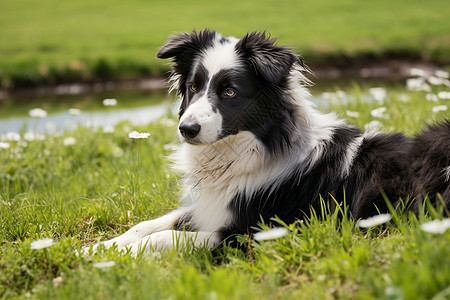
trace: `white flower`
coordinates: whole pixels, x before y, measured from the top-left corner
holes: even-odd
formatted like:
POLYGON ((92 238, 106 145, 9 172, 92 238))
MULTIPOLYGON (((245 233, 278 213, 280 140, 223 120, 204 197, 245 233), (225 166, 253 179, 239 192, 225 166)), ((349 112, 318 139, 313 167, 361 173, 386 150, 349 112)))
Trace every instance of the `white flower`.
POLYGON ((410 101, 410 98, 408 94, 403 94, 403 93, 399 95, 398 98, 401 102, 405 103, 410 101))
POLYGON ((31 249, 33 249, 37 250, 49 247, 55 244, 53 240, 54 239, 48 238, 44 238, 36 241, 33 241, 30 246, 31 249))
POLYGON ((428 93, 427 95, 426 93, 426 100, 429 101, 436 102, 438 101, 438 97, 437 95, 428 93))
POLYGON ((106 106, 116 106, 117 104, 117 99, 110 98, 112 99, 104 99, 103 101, 103 105, 106 106))
POLYGON ((115 130, 114 126, 110 125, 105 125, 102 129, 104 133, 113 133, 115 130))
POLYGON ((360 116, 359 112, 349 111, 351 110, 346 110, 346 115, 350 117, 357 118, 360 116))
POLYGON ((340 90, 338 91, 336 91, 336 96, 339 98, 344 99, 348 96, 347 95, 344 91, 340 90))
POLYGON ((265 231, 261 231, 254 234, 254 239, 258 241, 269 240, 276 239, 284 236, 288 234, 288 230, 286 228, 282 227, 278 227, 265 231))
POLYGON ((357 225, 362 228, 367 228, 372 227, 383 224, 389 222, 392 218, 393 217, 389 214, 379 214, 381 215, 376 215, 368 218, 366 219, 362 219, 358 221, 357 225))
POLYGON ((438 86, 441 85, 445 85, 447 80, 445 79, 434 76, 430 76, 428 79, 428 82, 432 85, 438 86))
POLYGON ((448 229, 450 228, 450 218, 446 218, 448 219, 439 220, 435 220, 421 224, 421 226, 420 226, 422 230, 431 233, 438 233, 442 234, 443 233, 448 229))
POLYGON ((68 137, 63 140, 63 145, 66 146, 70 146, 76 144, 76 139, 73 137, 68 137))
POLYGON ((423 77, 427 74, 426 73, 424 70, 417 68, 411 68, 409 71, 410 75, 413 76, 419 77, 423 77))
POLYGON ((448 109, 449 108, 445 105, 440 105, 432 107, 432 111, 433 113, 437 113, 443 111, 447 111, 448 109))
POLYGON ((54 287, 56 288, 60 286, 64 281, 64 280, 62 276, 57 276, 59 277, 54 278, 52 281, 54 287))
POLYGON ((129 138, 134 139, 145 139, 149 137, 150 135, 150 133, 140 133, 136 131, 133 131, 129 133, 129 138))
POLYGON ((416 91, 430 91, 431 89, 431 87, 427 84, 423 78, 409 78, 411 79, 407 79, 406 84, 407 82, 407 87, 409 90, 416 91))
POLYGON ((10 148, 10 144, 6 142, 0 142, 0 149, 6 149, 10 148))
POLYGON ((446 79, 449 79, 450 77, 450 76, 449 72, 441 70, 437 70, 436 72, 435 70, 435 76, 446 79))
POLYGON ((374 117, 383 118, 387 117, 384 115, 384 112, 388 111, 387 110, 387 108, 385 107, 382 107, 375 109, 370 112, 370 114, 374 117))
POLYGON ((381 87, 374 87, 376 88, 371 88, 370 87, 369 92, 373 97, 374 99, 380 103, 383 103, 386 97, 386 89, 381 87))
POLYGON ((70 108, 68 111, 68 113, 71 115, 75 115, 73 116, 78 115, 82 114, 81 113, 81 110, 76 108, 70 108))
POLYGON ((20 141, 21 137, 19 133, 13 132, 8 132, 8 134, 7 132, 5 136, 4 134, 4 139, 8 141, 20 141))
POLYGON ((379 130, 382 126, 383 125, 380 121, 374 120, 364 125, 364 127, 366 131, 379 130))
POLYGON ((29 113, 30 117, 37 118, 45 118, 47 116, 47 112, 44 110, 40 108, 36 108, 29 111, 29 113))
POLYGON ((93 263, 93 267, 102 269, 105 268, 109 268, 115 265, 115 262, 113 261, 102 261, 104 262, 99 262, 93 263))
POLYGON ((438 97, 441 99, 450 99, 450 92, 443 91, 438 93, 438 97))

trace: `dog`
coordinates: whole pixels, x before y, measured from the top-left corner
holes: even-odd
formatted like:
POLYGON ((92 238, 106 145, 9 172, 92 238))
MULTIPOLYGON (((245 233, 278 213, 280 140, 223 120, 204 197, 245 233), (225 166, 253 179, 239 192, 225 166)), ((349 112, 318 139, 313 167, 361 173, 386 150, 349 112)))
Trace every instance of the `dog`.
MULTIPOLYGON (((345 202, 352 217, 358 219, 388 212, 387 197, 395 208, 402 199, 415 198, 417 204, 427 197, 436 205, 443 201, 447 209, 450 203, 450 120, 429 127, 413 139, 398 133, 364 132, 332 114, 320 113, 309 100, 307 75, 310 71, 301 58, 288 47, 279 45, 264 32, 247 33, 243 38, 225 37, 214 31, 206 30, 171 37, 160 49, 156 57, 163 59, 173 58, 172 88, 181 97, 178 132, 182 145, 172 156, 175 168, 185 174, 182 207, 156 219, 139 223, 122 235, 101 243, 106 247, 116 246, 120 249, 129 248, 133 255, 172 248, 181 243, 191 243, 196 247, 216 248, 223 240, 238 234, 252 233, 260 220, 268 221, 275 216, 287 223, 307 217, 312 209, 320 210, 321 201, 345 202)), ((419 205, 413 205, 412 210, 418 210, 419 205)))

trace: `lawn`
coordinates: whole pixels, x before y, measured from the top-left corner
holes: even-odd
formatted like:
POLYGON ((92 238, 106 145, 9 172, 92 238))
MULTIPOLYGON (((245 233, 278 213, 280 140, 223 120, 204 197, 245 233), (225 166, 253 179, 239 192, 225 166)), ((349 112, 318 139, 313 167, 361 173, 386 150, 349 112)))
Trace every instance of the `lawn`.
MULTIPOLYGON (((155 253, 147 257, 133 258, 112 248, 93 256, 78 256, 74 250, 120 234, 138 222, 159 216, 178 206, 177 198, 180 192, 179 175, 172 172, 165 157, 171 152, 171 144, 176 143, 174 116, 169 115, 162 120, 135 129, 126 123, 117 125, 113 133, 84 127, 64 134, 47 135, 43 140, 21 134, 20 141, 2 139, 0 150, 0 298, 71 299, 268 299, 274 298, 289 299, 448 299, 450 295, 450 229, 441 234, 424 231, 420 225, 431 220, 449 218, 449 212, 432 210, 418 216, 392 211, 393 219, 383 227, 361 230, 354 220, 339 217, 346 210, 316 212, 327 216, 321 222, 316 217, 293 224, 280 224, 288 229, 288 234, 276 240, 253 242, 243 251, 225 246, 215 251, 185 247, 169 253, 155 253), (148 139, 130 140, 127 134, 132 130, 152 133, 148 139), (49 237, 56 243, 45 249, 34 249, 35 241, 49 237)), ((430 92, 408 91, 402 85, 388 89, 385 96, 380 97, 380 90, 370 90, 365 86, 356 85, 341 91, 315 92, 320 110, 336 112, 350 122, 363 128, 369 123, 386 131, 403 130, 410 136, 419 132, 425 122, 439 121, 448 116, 448 98, 436 96, 449 88, 433 85, 430 92)), ((239 239, 247 242, 246 235, 239 239)), ((33 122, 45 122, 44 118, 33 122)))
POLYGON ((66 82, 120 79, 148 76, 159 76, 167 70, 167 64, 154 58, 158 49, 171 34, 209 27, 228 35, 242 36, 248 31, 267 30, 283 44, 291 45, 311 63, 331 64, 345 66, 351 63, 374 61, 387 58, 399 58, 444 63, 449 63, 450 43, 450 19, 448 15, 450 4, 447 0, 420 1, 416 0, 380 1, 332 0, 317 1, 275 0, 252 1, 222 0, 212 2, 198 1, 157 1, 112 1, 90 0, 68 1, 44 0, 40 1, 18 0, 14 1, 1 1, 0 7, 0 86, 6 88, 66 82))

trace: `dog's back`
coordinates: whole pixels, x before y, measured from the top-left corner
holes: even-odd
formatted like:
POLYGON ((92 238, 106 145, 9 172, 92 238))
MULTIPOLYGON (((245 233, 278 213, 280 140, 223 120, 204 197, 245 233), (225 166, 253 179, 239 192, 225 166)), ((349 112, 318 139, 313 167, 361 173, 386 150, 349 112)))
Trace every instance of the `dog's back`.
POLYGON ((440 204, 435 202, 437 192, 446 203, 447 209, 450 205, 450 120, 446 120, 441 123, 436 125, 430 126, 415 138, 410 157, 412 169, 414 176, 414 193, 418 198, 417 205, 428 195, 433 204, 440 204))

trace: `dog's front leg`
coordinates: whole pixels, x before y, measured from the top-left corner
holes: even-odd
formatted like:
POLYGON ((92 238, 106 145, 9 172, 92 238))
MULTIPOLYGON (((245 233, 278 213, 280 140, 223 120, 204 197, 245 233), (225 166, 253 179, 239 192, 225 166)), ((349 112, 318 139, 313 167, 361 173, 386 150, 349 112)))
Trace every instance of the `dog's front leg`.
MULTIPOLYGON (((103 245, 105 248, 109 248, 114 245, 115 245, 120 249, 135 243, 145 237, 157 232, 174 229, 174 227, 177 223, 181 217, 182 217, 187 213, 188 209, 184 208, 180 208, 169 213, 156 219, 142 222, 136 225, 123 234, 117 237, 107 241, 101 242, 93 246, 94 253, 99 245, 103 245)), ((83 253, 88 253, 90 247, 83 248, 83 253)))
POLYGON ((220 242, 220 235, 216 232, 195 232, 171 230, 166 230, 164 231, 156 232, 139 240, 131 245, 131 254, 136 257, 138 253, 142 251, 143 256, 155 251, 160 251, 169 250, 173 248, 180 249, 191 246, 196 247, 200 247, 215 248, 220 242))

